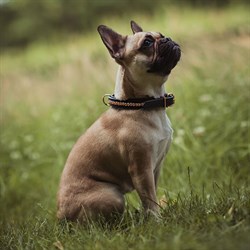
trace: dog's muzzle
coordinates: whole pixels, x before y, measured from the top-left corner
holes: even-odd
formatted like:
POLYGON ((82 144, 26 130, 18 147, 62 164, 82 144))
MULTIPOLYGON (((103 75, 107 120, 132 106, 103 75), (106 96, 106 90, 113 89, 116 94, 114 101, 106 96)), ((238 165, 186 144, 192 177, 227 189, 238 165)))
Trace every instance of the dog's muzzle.
POLYGON ((159 40, 156 47, 155 51, 156 55, 155 58, 156 58, 149 67, 148 72, 152 73, 156 73, 162 75, 166 75, 170 74, 171 70, 175 67, 180 59, 181 55, 181 50, 179 45, 170 38, 168 38, 164 37, 159 40))

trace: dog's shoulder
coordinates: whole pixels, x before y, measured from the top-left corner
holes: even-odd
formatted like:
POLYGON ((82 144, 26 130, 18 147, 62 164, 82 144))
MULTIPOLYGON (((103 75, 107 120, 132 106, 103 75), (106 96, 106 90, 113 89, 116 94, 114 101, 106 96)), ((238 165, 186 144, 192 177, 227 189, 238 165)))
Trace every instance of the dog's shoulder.
POLYGON ((106 112, 100 117, 98 122, 98 126, 104 133, 111 134, 115 137, 119 137, 119 139, 132 140, 136 141, 141 140, 145 143, 157 140, 161 140, 172 136, 172 130, 170 121, 164 112, 153 112, 155 113, 140 111, 128 111, 111 109, 106 112))

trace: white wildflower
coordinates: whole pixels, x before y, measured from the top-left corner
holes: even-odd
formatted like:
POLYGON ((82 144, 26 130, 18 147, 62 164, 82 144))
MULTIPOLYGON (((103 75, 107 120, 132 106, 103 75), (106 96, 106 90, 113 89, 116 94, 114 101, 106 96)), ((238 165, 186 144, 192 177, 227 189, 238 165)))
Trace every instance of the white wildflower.
POLYGON ((203 94, 205 95, 201 95, 199 99, 200 102, 208 102, 212 100, 212 96, 208 94, 203 94))
POLYGON ((193 134, 196 136, 203 136, 205 132, 206 129, 204 128, 206 127, 200 126, 197 127, 193 129, 193 134))
POLYGON ((29 134, 28 134, 24 136, 24 140, 29 143, 31 143, 34 139, 33 135, 29 134))
POLYGON ((249 126, 249 122, 247 121, 241 121, 240 126, 242 128, 247 128, 249 126))

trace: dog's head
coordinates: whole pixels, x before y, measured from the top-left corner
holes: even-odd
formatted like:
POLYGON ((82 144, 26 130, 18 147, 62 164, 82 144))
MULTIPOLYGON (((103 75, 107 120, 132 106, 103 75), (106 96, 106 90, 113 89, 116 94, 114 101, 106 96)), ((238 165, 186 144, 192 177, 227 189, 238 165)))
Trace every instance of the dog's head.
POLYGON ((163 80, 159 82, 163 82, 180 59, 181 55, 181 50, 178 44, 167 37, 158 32, 144 32, 140 26, 133 21, 131 21, 131 28, 133 32, 133 35, 124 36, 103 25, 98 26, 98 31, 104 43, 112 57, 116 60, 116 62, 124 67, 130 75, 132 79, 138 79, 139 75, 142 78, 148 77, 152 78, 153 77, 163 80))

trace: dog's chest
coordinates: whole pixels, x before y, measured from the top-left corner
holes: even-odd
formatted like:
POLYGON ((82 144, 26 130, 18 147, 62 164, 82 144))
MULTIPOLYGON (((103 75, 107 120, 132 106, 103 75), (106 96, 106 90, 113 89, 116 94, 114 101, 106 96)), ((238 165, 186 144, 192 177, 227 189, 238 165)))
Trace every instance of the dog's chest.
POLYGON ((169 149, 172 139, 173 130, 172 130, 170 121, 166 114, 164 113, 165 114, 161 115, 157 121, 157 130, 153 133, 153 137, 154 137, 152 141, 153 141, 154 153, 154 162, 155 168, 158 168, 165 156, 169 149))

